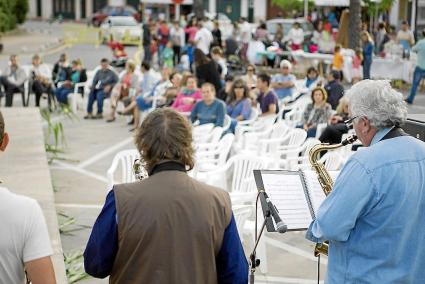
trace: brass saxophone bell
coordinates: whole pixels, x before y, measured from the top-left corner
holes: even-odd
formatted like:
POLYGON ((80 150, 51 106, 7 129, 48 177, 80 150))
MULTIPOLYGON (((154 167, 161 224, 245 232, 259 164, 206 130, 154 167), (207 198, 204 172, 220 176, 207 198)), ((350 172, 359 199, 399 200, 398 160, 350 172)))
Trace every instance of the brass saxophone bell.
POLYGON ((138 180, 142 180, 149 177, 149 175, 146 169, 146 163, 141 159, 136 159, 133 164, 133 170, 137 181, 138 180))

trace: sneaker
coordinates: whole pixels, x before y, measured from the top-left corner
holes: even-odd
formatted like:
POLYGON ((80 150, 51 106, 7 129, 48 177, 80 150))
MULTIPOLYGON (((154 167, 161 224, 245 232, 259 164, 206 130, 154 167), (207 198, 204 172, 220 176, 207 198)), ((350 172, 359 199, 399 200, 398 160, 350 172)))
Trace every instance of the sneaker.
POLYGON ((134 123, 134 118, 131 119, 133 120, 131 120, 126 124, 129 125, 133 125, 134 123))
POLYGON ((91 114, 86 114, 88 115, 84 116, 84 119, 92 119, 93 117, 93 115, 91 114))
POLYGON ((404 101, 408 104, 410 105, 414 103, 413 102, 406 99, 404 101))
POLYGON ((134 132, 137 128, 138 127, 134 127, 130 129, 129 128, 129 132, 134 132))
POLYGON ((93 119, 103 119, 103 114, 99 113, 101 114, 96 114, 96 115, 91 118, 93 119))
POLYGON ((115 117, 114 117, 107 119, 106 122, 110 123, 115 121, 115 117))

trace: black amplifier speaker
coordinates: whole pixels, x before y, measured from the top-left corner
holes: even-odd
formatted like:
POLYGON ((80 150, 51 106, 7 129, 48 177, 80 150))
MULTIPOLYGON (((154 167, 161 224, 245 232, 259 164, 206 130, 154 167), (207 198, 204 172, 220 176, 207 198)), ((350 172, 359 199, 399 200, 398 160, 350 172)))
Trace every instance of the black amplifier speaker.
POLYGON ((406 122, 402 127, 403 130, 410 135, 425 142, 425 114, 409 114, 406 122))

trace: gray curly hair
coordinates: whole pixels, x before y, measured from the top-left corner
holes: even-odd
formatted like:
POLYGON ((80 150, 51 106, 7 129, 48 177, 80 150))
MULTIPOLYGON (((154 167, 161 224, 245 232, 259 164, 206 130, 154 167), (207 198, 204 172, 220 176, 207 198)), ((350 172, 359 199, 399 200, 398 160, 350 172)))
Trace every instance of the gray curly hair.
POLYGON ((406 104, 403 100, 402 94, 391 87, 389 81, 385 80, 364 80, 355 84, 348 90, 347 95, 352 116, 367 117, 371 123, 372 126, 379 130, 386 127, 397 126, 404 124, 407 116, 407 108, 406 104))

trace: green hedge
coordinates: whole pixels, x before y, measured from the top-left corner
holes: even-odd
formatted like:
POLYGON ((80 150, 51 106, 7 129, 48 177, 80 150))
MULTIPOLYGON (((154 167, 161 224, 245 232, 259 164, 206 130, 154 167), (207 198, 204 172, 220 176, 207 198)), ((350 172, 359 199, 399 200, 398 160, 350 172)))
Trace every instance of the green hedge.
POLYGON ((15 28, 17 24, 20 24, 24 22, 29 8, 28 0, 0 0, 0 32, 4 32, 15 28))

